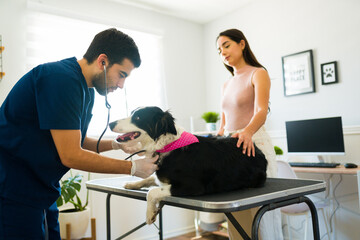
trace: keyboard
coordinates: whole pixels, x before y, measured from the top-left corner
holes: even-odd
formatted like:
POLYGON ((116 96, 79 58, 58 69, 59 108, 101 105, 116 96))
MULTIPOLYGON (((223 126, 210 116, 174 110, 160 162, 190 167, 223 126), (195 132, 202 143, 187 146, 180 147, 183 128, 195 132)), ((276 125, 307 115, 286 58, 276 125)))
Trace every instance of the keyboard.
POLYGON ((311 167, 328 168, 334 168, 340 165, 340 163, 331 163, 313 162, 289 162, 289 165, 292 167, 311 167))

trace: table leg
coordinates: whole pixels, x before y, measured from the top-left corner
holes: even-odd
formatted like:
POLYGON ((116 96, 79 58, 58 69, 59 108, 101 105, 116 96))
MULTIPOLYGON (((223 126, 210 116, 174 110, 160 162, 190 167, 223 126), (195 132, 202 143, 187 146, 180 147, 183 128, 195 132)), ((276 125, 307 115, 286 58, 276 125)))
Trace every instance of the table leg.
POLYGON ((296 198, 287 200, 280 202, 268 204, 261 207, 256 214, 254 220, 253 219, 252 232, 252 238, 253 240, 257 240, 258 238, 258 232, 260 221, 262 217, 267 211, 286 206, 293 204, 304 202, 307 204, 310 210, 312 218, 313 234, 315 240, 320 240, 320 233, 319 229, 317 211, 315 206, 312 201, 308 198, 304 196, 303 196, 296 198))
POLYGON ((251 240, 251 239, 247 234, 245 231, 234 217, 231 212, 229 213, 226 212, 225 215, 226 215, 228 219, 233 225, 243 238, 245 240, 251 240))
POLYGON ((121 236, 117 238, 116 239, 116 240, 120 240, 126 237, 139 229, 147 225, 145 221, 144 223, 143 223, 129 231, 121 236))
POLYGON ((111 238, 111 231, 110 214, 110 200, 111 194, 107 194, 106 203, 106 222, 107 236, 107 240, 110 240, 111 238))
POLYGON ((162 208, 161 206, 159 213, 159 240, 163 240, 163 229, 162 214, 162 208))
POLYGON ((318 217, 316 208, 312 201, 308 198, 306 197, 302 197, 304 198, 304 202, 308 205, 312 216, 312 221, 313 231, 314 239, 318 239, 320 240, 320 232, 318 222, 318 217))

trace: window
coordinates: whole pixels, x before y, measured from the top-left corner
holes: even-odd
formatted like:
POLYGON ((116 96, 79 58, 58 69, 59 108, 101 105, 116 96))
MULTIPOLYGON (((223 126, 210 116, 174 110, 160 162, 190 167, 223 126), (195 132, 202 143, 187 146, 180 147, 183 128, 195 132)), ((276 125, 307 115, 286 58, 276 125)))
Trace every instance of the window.
MULTIPOLYGON (((126 81, 124 89, 116 91, 108 95, 108 101, 112 107, 111 108, 110 121, 126 117, 131 111, 137 107, 154 105, 164 109, 166 106, 164 84, 162 76, 161 54, 161 37, 156 35, 123 29, 117 27, 70 18, 39 12, 32 12, 28 14, 27 45, 27 70, 31 69, 39 64, 52 61, 57 61, 66 58, 75 56, 80 60, 96 34, 101 31, 111 27, 115 27, 132 37, 136 43, 139 49, 142 62, 140 68, 134 70, 126 81)), ((93 111, 93 117, 88 130, 87 135, 97 137, 102 133, 106 125, 107 117, 107 110, 105 106, 105 98, 96 93, 93 111)), ((114 136, 109 129, 106 133, 107 136, 114 136)))

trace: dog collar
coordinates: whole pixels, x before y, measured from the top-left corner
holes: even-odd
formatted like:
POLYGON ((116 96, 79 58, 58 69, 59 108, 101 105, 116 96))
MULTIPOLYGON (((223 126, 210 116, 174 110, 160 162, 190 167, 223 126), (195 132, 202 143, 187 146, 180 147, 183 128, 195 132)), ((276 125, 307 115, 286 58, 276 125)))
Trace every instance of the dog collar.
POLYGON ((178 148, 184 147, 191 144, 198 142, 200 141, 192 134, 184 131, 181 135, 180 138, 173 142, 167 145, 162 149, 156 151, 156 152, 161 153, 169 152, 178 148))

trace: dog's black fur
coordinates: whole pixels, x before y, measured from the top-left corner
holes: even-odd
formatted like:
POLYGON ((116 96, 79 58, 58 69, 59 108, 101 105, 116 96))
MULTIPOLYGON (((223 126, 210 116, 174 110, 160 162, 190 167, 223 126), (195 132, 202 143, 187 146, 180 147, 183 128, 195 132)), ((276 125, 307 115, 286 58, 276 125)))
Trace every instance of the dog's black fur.
POLYGON ((197 136, 199 143, 195 143, 183 148, 176 149, 169 154, 162 158, 162 161, 156 173, 160 181, 171 183, 171 195, 176 196, 199 195, 223 192, 244 188, 259 187, 263 186, 266 179, 266 170, 267 162, 262 152, 258 149, 256 150, 255 157, 249 157, 242 153, 241 149, 236 147, 237 139, 233 138, 225 138, 205 137, 197 136))
MULTIPOLYGON (((259 187, 263 186, 266 180, 266 175, 267 161, 263 153, 255 146, 255 157, 250 157, 242 153, 242 147, 238 148, 236 145, 238 138, 212 137, 208 137, 196 136, 199 142, 172 151, 168 153, 159 153, 159 167, 156 174, 160 181, 171 185, 170 191, 172 196, 189 196, 209 194, 230 191, 239 189, 259 187)), ((164 141, 165 145, 170 143, 177 138, 171 138, 178 134, 179 128, 176 127, 174 119, 168 111, 164 112, 159 107, 145 107, 133 111, 130 122, 137 127, 130 131, 143 132, 139 135, 147 134, 155 142, 149 143, 149 140, 141 140, 141 135, 139 138, 145 148, 147 144, 155 144, 160 141, 164 141), (168 138, 173 140, 168 142, 168 138)), ((117 121, 110 124, 110 128, 116 131, 116 126, 122 124, 117 121)), ((119 138, 119 142, 129 140, 119 138)))

